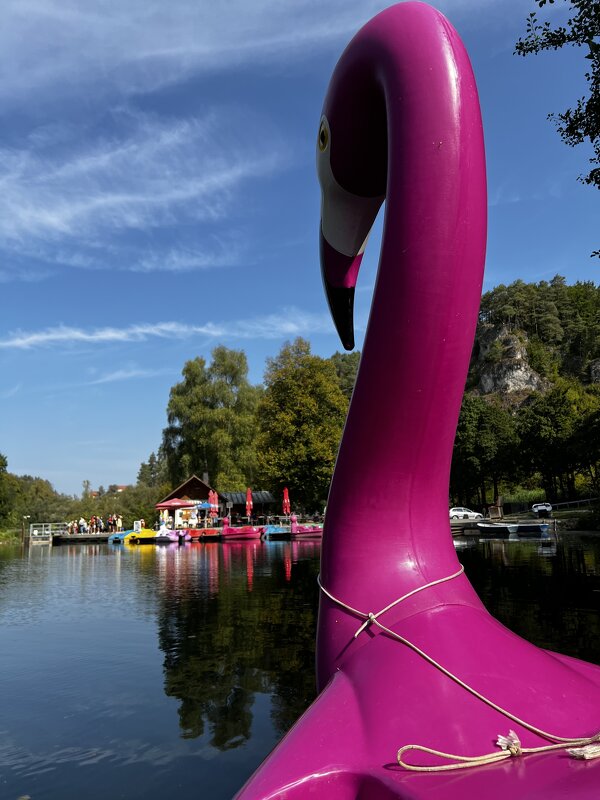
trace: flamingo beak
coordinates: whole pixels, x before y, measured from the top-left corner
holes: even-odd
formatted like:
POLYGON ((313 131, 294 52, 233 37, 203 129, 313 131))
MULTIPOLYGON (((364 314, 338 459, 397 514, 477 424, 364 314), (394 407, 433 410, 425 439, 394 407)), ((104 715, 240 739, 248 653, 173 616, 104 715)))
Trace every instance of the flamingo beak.
POLYGON ((324 143, 317 147, 317 169, 321 191, 320 260, 324 287, 332 317, 343 347, 351 351, 355 346, 353 315, 356 282, 367 238, 385 196, 361 196, 347 190, 338 182, 333 172, 330 159, 330 132, 327 119, 323 114, 320 131, 325 133, 324 143))
POLYGON ((322 276, 326 297, 335 327, 345 350, 351 350, 355 347, 353 317, 356 276, 362 259, 362 253, 354 257, 343 255, 333 248, 326 240, 321 229, 320 234, 320 255, 322 276))

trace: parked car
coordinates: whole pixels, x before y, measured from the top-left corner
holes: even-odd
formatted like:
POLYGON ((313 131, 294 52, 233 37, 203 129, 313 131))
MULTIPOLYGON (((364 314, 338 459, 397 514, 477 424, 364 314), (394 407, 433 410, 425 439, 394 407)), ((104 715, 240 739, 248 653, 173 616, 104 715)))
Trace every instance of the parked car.
POLYGON ((552 505, 546 501, 542 503, 537 503, 532 505, 532 511, 537 514, 538 517, 547 517, 551 515, 552 509, 552 505))
POLYGON ((468 508, 462 507, 454 507, 449 509, 449 515, 450 519, 483 519, 483 515, 468 508))

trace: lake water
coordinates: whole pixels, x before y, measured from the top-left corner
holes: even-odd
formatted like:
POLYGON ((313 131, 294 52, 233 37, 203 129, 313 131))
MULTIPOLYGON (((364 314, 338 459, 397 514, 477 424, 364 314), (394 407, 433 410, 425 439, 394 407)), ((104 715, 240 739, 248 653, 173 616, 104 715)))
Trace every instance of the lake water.
MULTIPOLYGON (((0 799, 12 800, 29 795, 33 800, 160 799, 171 797, 229 800, 314 697, 314 648, 320 544, 313 542, 247 542, 160 547, 114 548, 107 545, 73 545, 25 550, 0 547, 0 799)), ((540 645, 600 663, 600 535, 564 534, 556 546, 532 542, 479 542, 459 549, 459 558, 487 607, 506 625, 540 645)))

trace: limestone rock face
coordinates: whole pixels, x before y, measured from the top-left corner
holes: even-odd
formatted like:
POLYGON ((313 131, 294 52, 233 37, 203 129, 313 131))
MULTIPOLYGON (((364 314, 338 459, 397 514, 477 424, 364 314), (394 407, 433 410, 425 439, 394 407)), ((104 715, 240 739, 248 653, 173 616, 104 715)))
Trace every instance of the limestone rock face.
POLYGON ((592 383, 600 383, 600 359, 596 359, 590 363, 589 367, 590 373, 590 379, 592 383))
POLYGON ((540 390, 544 388, 545 380, 529 366, 527 354, 527 337, 521 330, 517 333, 511 331, 505 326, 498 326, 483 324, 478 328, 473 366, 478 377, 477 387, 482 394, 488 394, 493 392, 512 393, 540 390))

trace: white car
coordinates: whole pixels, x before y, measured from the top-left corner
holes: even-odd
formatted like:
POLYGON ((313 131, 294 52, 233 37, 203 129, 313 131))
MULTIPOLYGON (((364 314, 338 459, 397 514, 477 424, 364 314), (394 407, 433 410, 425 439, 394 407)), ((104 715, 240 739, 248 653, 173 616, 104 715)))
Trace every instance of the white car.
POLYGON ((449 515, 450 519, 467 519, 471 520, 476 519, 483 519, 483 515, 468 508, 462 507, 454 507, 449 509, 449 515))
POLYGON ((550 513, 552 510, 552 505, 546 501, 541 503, 537 503, 532 505, 532 511, 539 514, 540 512, 544 513, 550 513))

